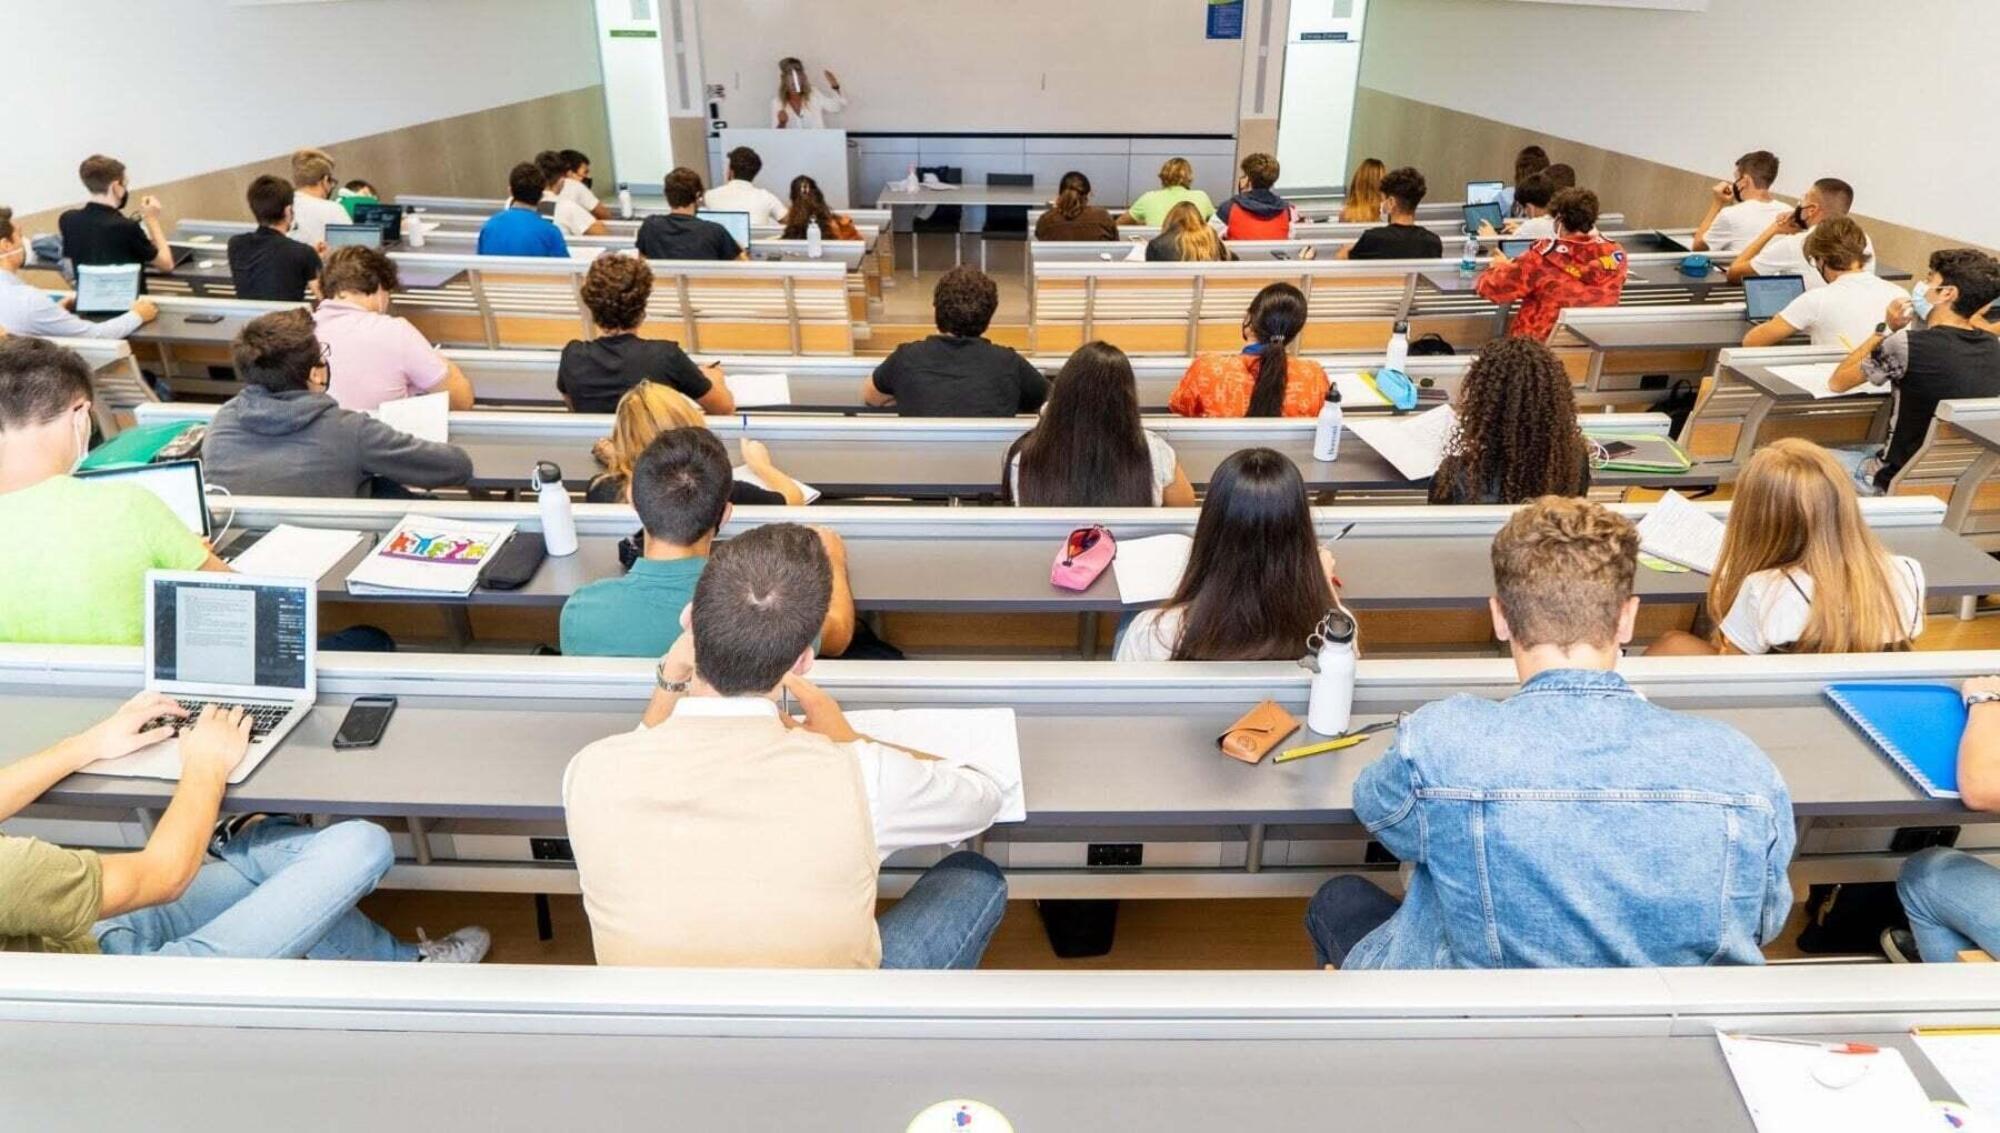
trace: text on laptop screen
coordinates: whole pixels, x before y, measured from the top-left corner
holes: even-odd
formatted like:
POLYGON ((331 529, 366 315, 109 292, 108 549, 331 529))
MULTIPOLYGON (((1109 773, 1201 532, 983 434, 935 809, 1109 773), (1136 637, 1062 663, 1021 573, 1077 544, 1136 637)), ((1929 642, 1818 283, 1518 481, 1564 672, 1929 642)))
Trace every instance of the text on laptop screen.
POLYGON ((177 682, 304 690, 306 686, 306 666, 312 643, 307 640, 308 596, 305 585, 259 585, 218 578, 215 582, 154 579, 153 677, 156 682, 177 682))
POLYGON ((1497 201, 1504 188, 1503 181, 1479 181, 1477 182, 1468 182, 1466 186, 1466 204, 1492 203, 1497 201))
POLYGON ((193 459, 125 468, 80 471, 77 478, 90 481, 127 483, 145 489, 159 498, 196 534, 206 537, 210 534, 209 514, 204 493, 199 463, 193 459))
POLYGON ((728 230, 739 246, 747 251, 751 245, 751 230, 750 213, 741 211, 722 211, 698 210, 695 216, 721 225, 728 230))
POLYGON ((1791 301, 1805 292, 1804 278, 1795 274, 1745 278, 1744 283, 1746 317, 1752 321, 1762 322, 1778 315, 1791 301))
POLYGON ((77 269, 75 311, 80 314, 100 314, 121 313, 130 309, 137 300, 141 273, 140 264, 124 265, 80 265, 77 269))
POLYGON ((328 224, 325 229, 325 239, 329 249, 350 246, 382 247, 384 239, 384 230, 375 224, 354 224, 348 225, 328 224))

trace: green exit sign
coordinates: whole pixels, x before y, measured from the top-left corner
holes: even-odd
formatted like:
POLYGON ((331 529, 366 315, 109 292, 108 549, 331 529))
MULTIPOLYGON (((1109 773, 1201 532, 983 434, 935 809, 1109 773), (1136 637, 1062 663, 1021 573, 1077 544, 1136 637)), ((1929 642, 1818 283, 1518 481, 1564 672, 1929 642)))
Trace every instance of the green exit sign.
POLYGON ((612 38, 658 38, 659 33, 656 29, 642 28, 609 29, 608 35, 612 38))

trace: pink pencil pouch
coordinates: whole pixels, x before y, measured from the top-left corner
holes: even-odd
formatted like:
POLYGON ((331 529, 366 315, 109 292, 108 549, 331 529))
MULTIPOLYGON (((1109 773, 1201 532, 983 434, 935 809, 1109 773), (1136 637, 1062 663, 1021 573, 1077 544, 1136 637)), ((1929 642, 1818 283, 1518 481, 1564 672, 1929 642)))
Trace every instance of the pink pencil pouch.
POLYGON ((1080 592, 1088 589, 1115 559, 1116 545, 1111 533, 1101 525, 1075 529, 1068 537, 1052 568, 1050 581, 1054 586, 1080 592))

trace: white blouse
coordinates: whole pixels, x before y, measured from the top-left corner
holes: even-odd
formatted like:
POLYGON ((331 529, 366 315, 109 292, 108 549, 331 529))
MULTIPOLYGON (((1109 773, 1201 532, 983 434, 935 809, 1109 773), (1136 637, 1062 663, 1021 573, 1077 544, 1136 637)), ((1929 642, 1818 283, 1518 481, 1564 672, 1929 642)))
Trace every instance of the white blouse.
MULTIPOLYGON (((1810 598, 1815 582, 1806 572, 1769 569, 1748 575, 1719 627, 1724 638, 1736 649, 1746 654, 1764 654, 1796 643, 1808 624, 1811 610, 1810 598)), ((1898 610, 1912 640, 1921 634, 1925 625, 1924 596, 1926 583, 1921 563, 1907 556, 1890 556, 1887 573, 1895 590, 1898 610)))
POLYGON ((825 114, 843 111, 848 100, 838 91, 816 87, 808 93, 800 108, 792 109, 783 98, 773 97, 771 104, 771 128, 822 129, 826 127, 825 114), (781 111, 787 114, 788 120, 781 125, 779 117, 781 111))

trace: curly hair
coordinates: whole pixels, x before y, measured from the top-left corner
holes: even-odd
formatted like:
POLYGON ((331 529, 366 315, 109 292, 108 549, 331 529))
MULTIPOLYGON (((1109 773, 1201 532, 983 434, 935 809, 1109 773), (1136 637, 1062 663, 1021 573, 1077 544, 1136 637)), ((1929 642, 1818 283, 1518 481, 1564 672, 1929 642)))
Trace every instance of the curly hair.
POLYGON ((1580 235, 1591 232, 1596 226, 1600 213, 1599 197, 1589 189, 1565 188, 1556 193, 1548 205, 1548 211, 1555 219, 1561 231, 1580 235))
POLYGON ((978 337, 985 333, 998 307, 999 299, 997 285, 989 276, 973 267, 963 265, 953 268, 944 275, 936 286, 933 299, 935 326, 945 334, 966 337, 978 337))
POLYGON ((1541 342, 1519 336, 1494 340, 1483 347, 1468 372, 1457 399, 1457 421, 1443 460, 1433 480, 1432 501, 1442 503, 1478 502, 1494 491, 1500 504, 1519 504, 1544 495, 1581 495, 1586 489, 1587 445, 1579 427, 1571 381, 1559 358, 1541 342))
POLYGON ((1383 195, 1394 200, 1404 211, 1414 212, 1428 193, 1427 182, 1422 173, 1415 168, 1405 166, 1389 171, 1382 179, 1380 188, 1383 195))
POLYGON ((607 254, 594 259, 581 286, 581 298, 598 328, 605 331, 627 331, 637 328, 645 319, 647 306, 654 284, 653 270, 648 263, 635 255, 607 254))
POLYGON ((1497 597, 1515 645, 1525 649, 1544 644, 1610 646, 1616 644, 1621 611, 1633 592, 1639 538, 1632 522, 1600 505, 1582 500, 1550 496, 1537 499, 1517 511, 1496 535, 1490 552, 1497 597))

